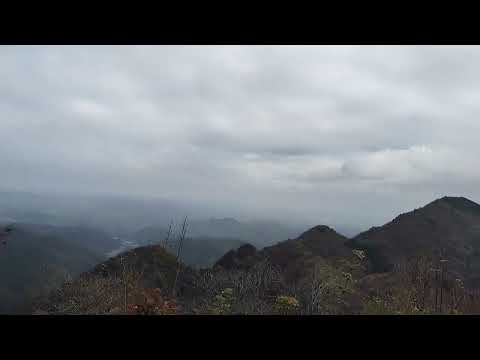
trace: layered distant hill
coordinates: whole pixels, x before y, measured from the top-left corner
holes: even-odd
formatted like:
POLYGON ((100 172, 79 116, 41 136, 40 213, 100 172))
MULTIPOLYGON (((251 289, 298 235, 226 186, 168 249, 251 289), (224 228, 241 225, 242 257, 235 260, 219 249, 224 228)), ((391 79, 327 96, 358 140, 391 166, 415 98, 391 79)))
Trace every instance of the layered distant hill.
POLYGON ((104 196, 69 196, 46 194, 37 194, 22 192, 16 192, 0 191, 0 221, 8 222, 13 221, 17 222, 43 224, 62 226, 80 226, 101 229, 113 235, 125 234, 153 224, 166 225, 172 219, 177 219, 190 213, 185 208, 166 200, 149 200, 124 197, 104 196))
POLYGON ((47 232, 56 228, 69 228, 73 230, 67 240, 80 240, 76 243, 88 248, 91 244, 95 244, 95 251, 100 250, 111 255, 138 246, 161 243, 165 239, 168 227, 173 222, 171 245, 175 246, 180 225, 185 216, 189 216, 187 234, 189 244, 185 249, 185 262, 195 266, 209 266, 227 251, 248 242, 258 247, 264 247, 299 234, 302 229, 279 223, 263 221, 239 221, 233 218, 202 218, 204 212, 190 210, 186 207, 166 200, 158 199, 150 200, 108 196, 64 196, 0 191, 0 224, 7 223, 40 224, 31 232, 43 231, 40 225, 46 226, 47 232), (95 229, 96 233, 92 233, 91 229, 95 229), (75 227, 78 231, 73 231, 75 227))
POLYGON ((189 231, 189 236, 197 237, 234 238, 255 243, 259 246, 266 246, 289 237, 296 236, 301 232, 301 228, 288 226, 284 224, 264 221, 241 221, 231 218, 207 218, 209 211, 207 207, 192 204, 188 206, 164 199, 141 199, 124 197, 104 196, 66 196, 0 191, 0 222, 17 222, 66 226, 79 226, 100 229, 114 236, 127 236, 148 227, 167 228, 171 222, 180 223, 188 215, 189 231))
MULTIPOLYGON (((188 231, 188 235, 185 239, 181 254, 181 261, 188 265, 198 268, 204 268, 212 266, 221 256, 231 249, 237 248, 246 242, 238 239, 227 237, 217 237, 201 235, 192 236, 188 231)), ((136 246, 161 245, 165 246, 171 254, 177 254, 179 243, 179 237, 178 229, 172 230, 167 243, 168 230, 164 228, 154 227, 147 227, 128 236, 127 241, 136 246)))
MULTIPOLYGON (((191 266, 198 267, 210 267, 225 253, 246 243, 250 243, 258 247, 262 247, 273 244, 296 234, 296 230, 280 224, 265 222, 241 222, 232 218, 217 219, 213 218, 208 220, 196 220, 188 221, 187 228, 187 238, 184 245, 182 256, 182 261, 191 266)), ((131 243, 140 246, 164 243, 168 233, 168 227, 148 226, 127 236, 126 240, 131 243)), ((175 254, 178 244, 178 237, 181 224, 177 223, 171 229, 168 249, 175 254)))
POLYGON ((262 247, 274 244, 290 237, 298 236, 300 229, 274 222, 260 221, 245 222, 237 220, 233 218, 212 218, 207 220, 196 220, 189 222, 189 235, 194 237, 226 238, 237 239, 254 244, 258 247, 262 247))

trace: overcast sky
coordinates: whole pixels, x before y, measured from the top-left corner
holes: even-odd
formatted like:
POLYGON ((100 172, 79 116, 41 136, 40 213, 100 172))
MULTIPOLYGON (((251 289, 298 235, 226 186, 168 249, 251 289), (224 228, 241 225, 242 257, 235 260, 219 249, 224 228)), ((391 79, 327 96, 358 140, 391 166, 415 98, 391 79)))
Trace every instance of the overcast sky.
POLYGON ((480 47, 290 46, 112 46, 53 46, 15 47, 0 47, 0 188, 36 191, 57 190, 72 193, 113 193, 175 199, 213 205, 225 211, 225 216, 241 213, 264 218, 297 220, 310 223, 379 225, 404 211, 421 206, 442 195, 461 195, 480 202, 480 47))

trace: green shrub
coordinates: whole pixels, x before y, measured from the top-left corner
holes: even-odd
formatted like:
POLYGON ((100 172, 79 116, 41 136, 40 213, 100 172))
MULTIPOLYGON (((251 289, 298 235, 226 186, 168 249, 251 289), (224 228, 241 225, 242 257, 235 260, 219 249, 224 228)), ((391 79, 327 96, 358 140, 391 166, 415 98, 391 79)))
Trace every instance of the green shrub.
POLYGON ((234 300, 233 292, 233 288, 227 288, 223 290, 222 289, 221 293, 215 296, 214 301, 210 309, 210 313, 216 315, 227 315, 231 313, 232 304, 234 300))
POLYGON ((278 314, 285 315, 289 315, 297 313, 297 312, 299 308, 299 303, 297 299, 293 297, 289 296, 285 296, 283 295, 277 297, 274 306, 274 312, 278 314))

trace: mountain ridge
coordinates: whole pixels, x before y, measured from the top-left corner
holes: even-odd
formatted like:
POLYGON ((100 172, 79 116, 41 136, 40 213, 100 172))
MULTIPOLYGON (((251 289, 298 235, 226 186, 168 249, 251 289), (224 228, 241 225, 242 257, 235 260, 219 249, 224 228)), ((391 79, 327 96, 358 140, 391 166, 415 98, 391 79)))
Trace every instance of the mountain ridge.
POLYGON ((361 248, 372 255, 373 267, 376 272, 388 271, 392 269, 393 265, 399 261, 422 251, 445 252, 452 256, 457 257, 468 254, 461 250, 465 247, 480 247, 480 232, 471 231, 480 225, 480 205, 464 197, 442 197, 431 202, 420 208, 399 215, 389 222, 381 226, 374 227, 350 239, 351 246, 361 248))
MULTIPOLYGON (((425 255, 433 256, 435 261, 448 258, 448 267, 454 279, 465 280, 466 287, 480 285, 480 205, 464 197, 442 197, 431 202, 422 207, 399 215, 389 222, 381 226, 373 227, 352 238, 347 238, 325 224, 312 227, 295 238, 282 241, 259 249, 248 243, 226 252, 210 269, 196 270, 180 265, 186 272, 188 280, 182 279, 181 294, 190 293, 189 301, 203 301, 204 291, 194 295, 198 289, 198 282, 220 278, 228 287, 234 279, 241 279, 244 273, 262 277, 257 271, 281 274, 281 280, 271 280, 282 284, 284 291, 301 291, 300 301, 310 301, 309 289, 319 276, 332 293, 324 299, 329 299, 328 308, 333 305, 336 310, 321 310, 327 312, 359 313, 365 304, 371 304, 368 299, 372 291, 381 293, 385 287, 399 286, 401 278, 395 267, 412 258, 425 255)), ((130 256, 131 252, 144 253, 146 263, 153 261, 149 253, 153 247, 141 247, 119 256, 130 256)), ((175 265, 171 265, 168 272, 173 274, 175 265)), ((304 311, 321 311, 309 308, 304 311)), ((157 282, 151 286, 158 286, 157 282)))

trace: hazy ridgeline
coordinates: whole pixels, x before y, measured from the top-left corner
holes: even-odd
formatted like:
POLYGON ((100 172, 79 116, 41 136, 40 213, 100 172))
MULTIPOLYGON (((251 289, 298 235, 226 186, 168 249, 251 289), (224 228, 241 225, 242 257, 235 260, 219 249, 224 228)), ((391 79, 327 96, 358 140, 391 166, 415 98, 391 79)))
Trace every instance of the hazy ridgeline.
MULTIPOLYGON (((32 298, 43 295, 66 280, 77 276, 108 257, 135 247, 161 243, 165 240, 169 226, 175 235, 185 214, 196 214, 193 209, 188 210, 166 201, 153 201, 115 197, 81 197, 13 192, 0 192, 0 225, 13 224, 15 229, 1 253, 0 276, 1 312, 22 311, 27 308, 32 298)), ((229 250, 248 242, 262 247, 296 235, 297 228, 271 222, 241 222, 232 218, 206 219, 192 216, 189 222, 182 261, 194 267, 208 267, 229 250)), ((173 234, 167 248, 174 253, 179 240, 173 234)))

